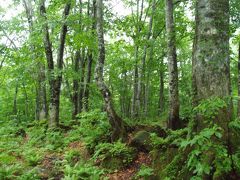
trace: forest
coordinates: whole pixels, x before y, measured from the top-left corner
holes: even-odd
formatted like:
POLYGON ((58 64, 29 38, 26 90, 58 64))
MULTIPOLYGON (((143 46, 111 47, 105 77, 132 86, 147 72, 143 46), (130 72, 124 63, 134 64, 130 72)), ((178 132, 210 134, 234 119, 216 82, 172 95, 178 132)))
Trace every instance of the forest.
POLYGON ((240 0, 0 0, 0 176, 0 180, 151 180, 240 180, 240 0))

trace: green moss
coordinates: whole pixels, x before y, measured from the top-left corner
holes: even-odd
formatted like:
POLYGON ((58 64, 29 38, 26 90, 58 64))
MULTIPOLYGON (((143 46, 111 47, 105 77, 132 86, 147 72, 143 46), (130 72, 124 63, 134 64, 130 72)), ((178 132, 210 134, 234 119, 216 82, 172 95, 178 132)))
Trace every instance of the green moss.
POLYGON ((152 150, 151 139, 150 135, 152 135, 148 132, 143 130, 142 131, 138 131, 137 133, 133 135, 133 138, 130 144, 131 146, 135 147, 140 150, 143 150, 148 151, 152 150))

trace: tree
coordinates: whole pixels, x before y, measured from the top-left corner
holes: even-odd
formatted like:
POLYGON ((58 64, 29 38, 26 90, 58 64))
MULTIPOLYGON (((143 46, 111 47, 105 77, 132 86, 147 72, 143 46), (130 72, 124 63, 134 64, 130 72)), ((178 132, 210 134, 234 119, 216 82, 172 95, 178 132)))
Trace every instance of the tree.
MULTIPOLYGON (((238 97, 240 97, 240 41, 238 44, 238 97)), ((238 117, 240 117, 240 99, 238 99, 238 103, 237 112, 238 117)))
POLYGON ((54 61, 53 56, 52 43, 50 39, 49 28, 47 22, 46 10, 45 5, 45 0, 42 0, 41 3, 40 7, 40 11, 41 15, 46 22, 44 23, 43 27, 45 52, 48 66, 48 70, 50 90, 50 94, 49 119, 49 126, 50 128, 54 128, 58 126, 59 122, 59 111, 60 95, 62 79, 63 60, 64 50, 65 41, 67 32, 67 28, 66 19, 69 14, 71 5, 69 1, 67 3, 64 9, 63 16, 64 23, 63 24, 61 28, 60 36, 59 40, 59 44, 57 52, 57 60, 56 58, 57 64, 55 68, 54 65, 54 61))
MULTIPOLYGON (((214 121, 217 124, 224 130, 224 134, 223 139, 225 143, 227 143, 228 133, 228 123, 232 116, 230 94, 231 96, 230 85, 230 71, 229 48, 229 0, 222 0, 218 1, 212 0, 198 0, 196 3, 196 12, 195 43, 193 53, 193 74, 196 92, 195 93, 195 101, 197 106, 202 100, 206 100, 210 98, 220 98, 226 101, 227 106, 220 109, 214 121)), ((197 129, 200 130, 208 125, 204 123, 203 117, 197 116, 197 129)))
POLYGON ((175 35, 174 22, 173 13, 174 9, 174 5, 172 0, 165 0, 166 12, 166 22, 167 42, 167 54, 168 62, 169 82, 169 112, 168 127, 172 129, 177 129, 180 127, 179 110, 179 102, 178 81, 178 72, 177 63, 176 44, 175 35))
POLYGON ((96 65, 95 74, 95 78, 98 88, 100 91, 104 99, 106 111, 108 115, 110 124, 112 128, 112 141, 115 141, 122 137, 122 140, 125 140, 126 136, 126 132, 125 127, 123 121, 117 114, 113 106, 112 98, 111 93, 109 89, 106 85, 104 81, 103 71, 104 71, 105 51, 104 37, 103 28, 103 4, 102 0, 98 0, 96 1, 97 17, 97 26, 98 46, 98 60, 96 65))
MULTIPOLYGON (((47 98, 45 80, 46 80, 45 73, 45 67, 44 63, 40 62, 37 62, 37 67, 38 65, 39 70, 37 73, 37 78, 36 97, 36 113, 35 118, 38 120, 43 119, 47 119, 48 115, 48 111, 47 98)), ((23 0, 23 3, 25 10, 28 22, 30 36, 33 36, 34 31, 33 22, 34 11, 32 3, 30 0, 23 0)), ((34 60, 38 59, 37 51, 36 47, 34 43, 31 43, 30 46, 31 51, 32 49, 33 54, 31 54, 33 60, 34 58, 34 60)))

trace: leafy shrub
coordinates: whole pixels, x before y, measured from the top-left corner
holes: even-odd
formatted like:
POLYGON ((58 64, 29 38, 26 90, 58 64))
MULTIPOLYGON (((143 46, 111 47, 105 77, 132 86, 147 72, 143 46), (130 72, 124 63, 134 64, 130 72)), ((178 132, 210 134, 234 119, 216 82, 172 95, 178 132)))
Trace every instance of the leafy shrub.
POLYGON ((45 127, 39 126, 34 126, 28 129, 28 134, 29 138, 28 143, 29 146, 40 147, 44 145, 46 135, 46 131, 45 127))
POLYGON ((0 179, 4 179, 2 180, 9 179, 16 179, 17 176, 22 173, 22 169, 20 165, 19 164, 15 164, 13 165, 6 165, 0 166, 0 179))
POLYGON ((75 163, 80 160, 81 156, 81 153, 77 150, 72 150, 65 152, 65 155, 64 156, 66 161, 71 165, 75 163))
POLYGON ((205 122, 212 122, 218 114, 220 109, 227 107, 226 101, 220 98, 214 97, 206 100, 202 100, 198 106, 193 109, 193 110, 195 113, 204 117, 205 122))
POLYGON ((35 166, 39 164, 42 159, 42 155, 37 152, 33 150, 31 150, 27 153, 25 153, 25 157, 27 161, 30 166, 35 166))
POLYGON ((193 136, 186 139, 181 139, 180 144, 180 149, 184 150, 188 148, 192 149, 188 156, 187 163, 187 167, 194 175, 191 179, 200 179, 203 175, 213 173, 215 177, 220 177, 224 174, 228 173, 232 170, 231 163, 231 158, 228 153, 228 148, 222 143, 221 139, 224 132, 222 128, 215 124, 214 121, 220 110, 228 106, 223 99, 217 98, 212 98, 202 101, 195 109, 194 107, 194 112, 198 115, 202 116, 206 124, 205 128, 193 136))
POLYGON ((55 150, 62 147, 64 143, 64 137, 62 132, 58 130, 49 130, 46 134, 46 140, 47 144, 46 148, 50 150, 55 150))
MULTIPOLYGON (((222 177, 232 171, 232 161, 228 151, 228 147, 223 143, 222 138, 224 130, 216 124, 216 118, 219 113, 219 111, 227 107, 227 104, 225 100, 218 98, 212 98, 203 101, 193 110, 195 115, 200 116, 204 121, 206 127, 197 132, 193 129, 194 125, 190 125, 186 128, 181 130, 173 131, 169 131, 166 139, 158 137, 154 134, 151 136, 153 145, 155 148, 164 147, 162 148, 174 145, 174 147, 179 147, 178 152, 183 155, 179 156, 175 156, 172 160, 162 171, 165 176, 174 178, 178 175, 182 174, 187 174, 192 176, 191 180, 192 179, 202 179, 203 175, 213 175, 213 179, 216 178, 222 177)), ((236 128, 234 129, 238 129, 239 125, 237 122, 234 122, 229 125, 236 128)), ((233 156, 236 158, 235 163, 238 159, 238 155, 233 156)))
POLYGON ((2 153, 1 155, 0 153, 0 165, 6 164, 4 165, 8 164, 11 164, 15 163, 17 159, 15 159, 17 158, 6 153, 2 153))
POLYGON ((90 112, 86 113, 82 113, 77 116, 79 117, 81 122, 79 130, 80 133, 83 137, 87 147, 93 150, 95 146, 99 143, 108 141, 110 137, 110 126, 106 116, 106 113, 98 110, 97 110, 90 112))
POLYGON ((153 175, 154 174, 154 170, 152 168, 145 165, 142 165, 140 168, 140 169, 135 176, 136 180, 137 179, 143 178, 146 179, 153 175))
POLYGON ((40 180, 41 178, 38 173, 38 169, 36 168, 34 168, 27 171, 24 171, 24 173, 16 179, 20 180, 40 180))
POLYGON ((102 143, 95 147, 95 153, 93 157, 94 160, 98 160, 101 161, 102 166, 108 168, 113 169, 128 165, 130 163, 131 163, 135 156, 135 153, 133 148, 129 147, 125 144, 118 141, 119 142, 111 143, 102 143))
POLYGON ((81 128, 75 127, 74 128, 76 129, 73 129, 67 133, 67 135, 64 139, 64 144, 67 145, 70 143, 75 141, 79 141, 81 138, 81 130, 82 132, 81 128))
POLYGON ((96 180, 100 179, 100 176, 105 173, 104 172, 104 171, 97 168, 98 167, 93 166, 90 164, 85 164, 77 163, 75 166, 65 165, 64 174, 64 180, 88 180, 86 179, 96 180))
POLYGON ((168 136, 166 138, 160 137, 155 133, 151 133, 151 143, 154 148, 157 149, 162 148, 160 149, 166 148, 170 145, 178 145, 182 140, 186 138, 188 132, 188 128, 183 128, 185 129, 174 130, 176 131, 168 130, 168 136))

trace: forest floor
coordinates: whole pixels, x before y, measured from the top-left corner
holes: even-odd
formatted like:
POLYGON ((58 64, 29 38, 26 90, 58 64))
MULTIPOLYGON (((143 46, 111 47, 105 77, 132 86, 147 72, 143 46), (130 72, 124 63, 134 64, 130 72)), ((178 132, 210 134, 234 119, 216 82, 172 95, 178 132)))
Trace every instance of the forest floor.
MULTIPOLYGON (((98 146, 91 140, 89 134, 85 139, 80 136, 82 129, 79 130, 78 126, 71 127, 70 130, 63 130, 49 133, 46 128, 46 124, 42 123, 39 123, 28 126, 17 126, 8 123, 0 126, 0 179, 13 180, 17 179, 24 180, 38 180, 36 179, 44 180, 51 179, 58 180, 62 179, 67 180, 83 179, 123 180, 138 179, 137 175, 143 166, 146 167, 150 167, 152 163, 149 153, 138 150, 134 152, 134 156, 132 156, 131 151, 132 149, 126 144, 117 143, 110 148, 111 143, 103 142, 104 150, 105 152, 107 148, 108 153, 102 155, 97 158, 94 157, 98 150, 98 146), (100 157, 104 156, 110 152, 112 152, 120 159, 130 159, 127 164, 121 165, 110 170, 107 168, 102 166, 100 157), (93 143, 95 147, 89 151, 89 148, 93 143)), ((99 134, 93 134, 92 138, 99 138, 99 134)))
POLYGON ((140 169, 142 165, 150 166, 152 162, 151 158, 149 154, 144 152, 138 152, 137 157, 132 164, 131 164, 127 167, 121 170, 108 174, 109 180, 129 180, 133 178, 139 170, 140 169))

